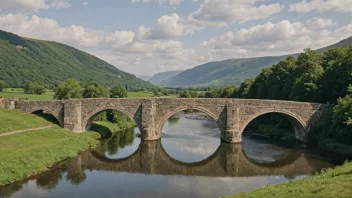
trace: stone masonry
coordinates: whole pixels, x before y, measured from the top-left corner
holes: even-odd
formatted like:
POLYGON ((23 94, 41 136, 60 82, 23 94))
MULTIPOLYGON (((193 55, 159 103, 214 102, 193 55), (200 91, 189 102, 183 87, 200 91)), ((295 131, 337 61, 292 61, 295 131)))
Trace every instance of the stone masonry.
POLYGON ((286 101, 264 100, 240 99, 192 99, 170 98, 134 98, 112 99, 80 99, 74 100, 32 101, 27 100, 13 101, 10 100, 0 101, 0 107, 7 108, 14 108, 27 113, 32 113, 39 110, 43 110, 50 113, 57 118, 62 127, 77 133, 84 132, 88 130, 96 115, 103 111, 108 109, 117 110, 124 113, 136 122, 141 132, 143 140, 156 140, 161 138, 161 131, 164 124, 171 116, 178 112, 189 109, 193 109, 198 110, 206 114, 215 120, 221 130, 221 139, 226 142, 232 143, 241 142, 241 136, 246 126, 254 119, 261 115, 274 112, 279 113, 286 117, 294 127, 297 139, 305 142, 310 123, 318 121, 325 108, 331 108, 327 105, 314 103, 306 103, 286 101))

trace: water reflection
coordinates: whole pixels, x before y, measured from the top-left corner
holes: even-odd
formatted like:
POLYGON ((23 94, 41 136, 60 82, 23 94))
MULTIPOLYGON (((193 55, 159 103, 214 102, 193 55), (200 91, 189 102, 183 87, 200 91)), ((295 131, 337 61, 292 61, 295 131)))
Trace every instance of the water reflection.
POLYGON ((199 161, 203 160, 207 158, 214 153, 220 144, 220 130, 216 122, 213 120, 208 119, 205 115, 192 113, 188 114, 181 112, 176 114, 170 119, 165 124, 162 130, 162 137, 161 141, 164 146, 165 151, 173 158, 177 160, 190 163, 199 161))
POLYGON ((140 142, 140 138, 135 138, 135 136, 139 136, 140 132, 139 132, 138 128, 133 129, 132 127, 132 129, 128 129, 114 133, 110 138, 101 140, 99 145, 96 150, 96 152, 97 152, 104 155, 109 158, 115 159, 129 156, 130 155, 137 150, 138 146, 140 142))
POLYGON ((242 144, 232 144, 220 143, 219 132, 216 123, 205 119, 194 119, 183 114, 177 118, 170 120, 165 124, 161 141, 141 142, 137 130, 126 130, 117 133, 109 139, 103 140, 98 148, 83 153, 58 165, 47 172, 31 178, 5 186, 0 188, 0 197, 49 197, 53 198, 70 197, 202 197, 217 197, 223 195, 245 192, 271 184, 279 183, 308 176, 332 165, 319 156, 309 152, 303 147, 298 147, 290 145, 282 145, 265 140, 244 136, 242 144))

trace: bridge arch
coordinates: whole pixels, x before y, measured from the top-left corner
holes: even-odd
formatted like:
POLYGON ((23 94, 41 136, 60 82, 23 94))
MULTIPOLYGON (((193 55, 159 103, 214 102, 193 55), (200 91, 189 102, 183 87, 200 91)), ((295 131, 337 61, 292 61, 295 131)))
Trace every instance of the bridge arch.
POLYGON ((177 113, 187 110, 196 110, 201 112, 204 113, 212 118, 217 124, 221 131, 222 131, 223 128, 220 122, 219 121, 219 116, 217 116, 209 110, 206 108, 199 106, 180 106, 170 111, 164 116, 162 117, 158 123, 157 127, 157 131, 159 131, 161 132, 163 127, 168 119, 177 113))
POLYGON ((61 116, 48 108, 44 107, 42 108, 33 108, 27 111, 27 113, 32 114, 34 114, 36 112, 43 111, 47 112, 53 116, 58 122, 60 126, 60 127, 64 127, 64 122, 62 116, 61 116))
POLYGON ((87 115, 83 118, 82 119, 81 126, 82 124, 82 129, 85 131, 90 128, 90 127, 96 116, 103 112, 107 110, 113 110, 118 111, 126 115, 132 120, 136 122, 138 127, 140 127, 137 121, 135 120, 133 115, 132 115, 127 111, 121 108, 117 107, 101 107, 92 111, 87 115))
POLYGON ((272 113, 276 113, 281 115, 285 117, 291 124, 294 129, 296 139, 304 142, 306 141, 306 137, 307 133, 306 128, 306 123, 301 120, 300 117, 289 111, 282 110, 278 110, 272 111, 273 110, 269 110, 267 111, 262 111, 252 115, 244 121, 241 128, 240 129, 240 134, 242 135, 246 127, 255 119, 263 115, 272 113))

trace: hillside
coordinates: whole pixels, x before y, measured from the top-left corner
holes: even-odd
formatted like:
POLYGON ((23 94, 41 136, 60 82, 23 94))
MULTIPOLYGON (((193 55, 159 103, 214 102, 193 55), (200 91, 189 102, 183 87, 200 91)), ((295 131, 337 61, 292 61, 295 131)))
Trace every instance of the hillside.
MULTIPOLYGON (((263 68, 271 66, 275 64, 289 56, 295 56, 298 54, 293 54, 289 55, 281 56, 266 57, 262 57, 242 59, 233 59, 215 62, 207 63, 182 72, 179 74, 164 81, 160 84, 168 86, 224 86, 230 84, 238 84, 242 83, 246 79, 253 78, 259 74, 263 68)), ((335 48, 346 46, 352 44, 352 37, 351 37, 333 45, 316 50, 318 53, 322 53, 330 49, 335 48)))
POLYGON ((102 60, 94 56, 69 46, 55 42, 30 39, 21 37, 11 33, 5 32, 0 30, 0 80, 4 80, 8 87, 21 87, 27 81, 37 82, 44 85, 48 88, 53 88, 62 81, 68 78, 74 78, 83 83, 91 81, 96 81, 108 87, 118 84, 124 85, 131 89, 156 88, 154 85, 139 79, 133 75, 122 71, 102 60))
POLYGON ((153 76, 141 75, 137 77, 145 81, 147 81, 153 76))
POLYGON ((163 83, 162 82, 175 76, 182 72, 182 70, 177 70, 179 71, 170 71, 158 73, 151 77, 148 81, 149 82, 155 85, 163 85, 163 83))

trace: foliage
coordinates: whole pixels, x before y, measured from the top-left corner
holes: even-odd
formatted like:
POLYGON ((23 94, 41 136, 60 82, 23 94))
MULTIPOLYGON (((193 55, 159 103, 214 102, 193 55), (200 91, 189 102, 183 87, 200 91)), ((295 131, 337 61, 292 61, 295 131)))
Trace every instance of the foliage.
POLYGON ((0 80, 0 92, 2 92, 6 87, 6 83, 2 80, 0 80))
POLYGON ((66 79, 66 80, 62 82, 56 90, 54 96, 55 99, 61 100, 65 100, 73 98, 82 98, 83 91, 84 91, 82 87, 81 86, 80 82, 77 81, 77 80, 70 78, 71 79, 66 79))
POLYGON ((29 94, 34 94, 41 95, 45 93, 46 91, 45 87, 43 85, 39 85, 38 83, 31 82, 29 81, 25 84, 24 89, 24 93, 29 94))
POLYGON ((108 97, 108 93, 107 89, 98 83, 99 82, 91 81, 93 82, 89 82, 84 88, 83 94, 82 97, 85 98, 104 98, 108 97))
POLYGON ((49 89, 54 89, 62 81, 68 78, 74 78, 85 84, 92 81, 95 81, 105 86, 110 87, 117 84, 128 86, 128 90, 156 89, 157 87, 149 83, 139 79, 133 75, 122 71, 110 64, 94 56, 69 46, 55 42, 38 40, 23 38, 11 33, 5 32, 0 30, 0 80, 4 80, 9 87, 20 87, 28 81, 36 82, 39 84, 44 85, 49 89))
POLYGON ((124 87, 120 85, 117 85, 113 87, 110 90, 110 98, 124 98, 128 96, 127 90, 124 87))

